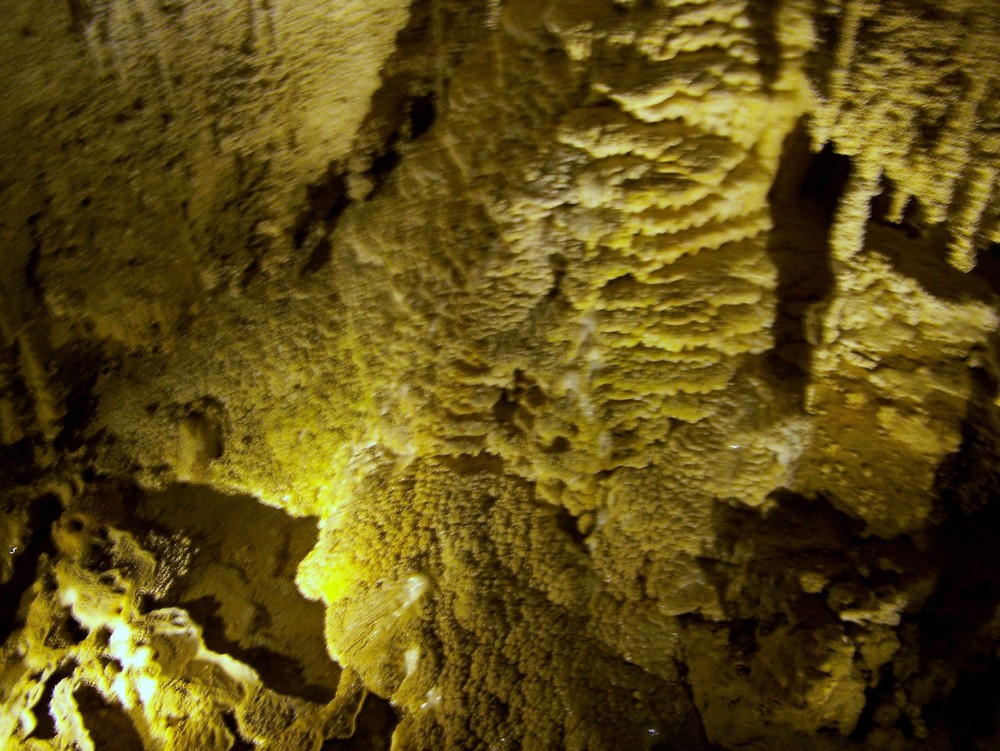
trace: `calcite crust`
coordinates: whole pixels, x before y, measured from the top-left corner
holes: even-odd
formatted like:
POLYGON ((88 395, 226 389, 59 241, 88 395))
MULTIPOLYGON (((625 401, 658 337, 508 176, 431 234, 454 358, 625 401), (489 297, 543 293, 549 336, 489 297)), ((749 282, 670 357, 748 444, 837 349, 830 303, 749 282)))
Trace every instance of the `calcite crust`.
POLYGON ((1000 11, 963 0, 495 0, 237 3, 70 2, 51 16, 18 1, 0 21, 0 69, 15 97, 0 116, 0 510, 0 658, 0 745, 14 749, 324 749, 332 747, 415 749, 987 748, 1000 742, 997 707, 964 702, 969 692, 997 687, 1000 584, 989 571, 998 509, 1000 154, 1000 11))

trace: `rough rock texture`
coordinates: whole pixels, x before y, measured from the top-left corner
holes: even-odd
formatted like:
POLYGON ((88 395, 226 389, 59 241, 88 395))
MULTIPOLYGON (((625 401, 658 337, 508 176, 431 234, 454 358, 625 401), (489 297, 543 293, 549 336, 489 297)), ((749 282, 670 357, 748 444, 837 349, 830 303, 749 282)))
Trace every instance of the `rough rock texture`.
POLYGON ((0 640, 0 739, 12 748, 285 749, 990 748, 1000 744, 1000 564, 998 195, 1000 15, 990 3, 875 0, 398 0, 248 4, 74 0, 50 14, 22 0, 0 19, 0 68, 12 96, 0 117, 0 348, 0 640))

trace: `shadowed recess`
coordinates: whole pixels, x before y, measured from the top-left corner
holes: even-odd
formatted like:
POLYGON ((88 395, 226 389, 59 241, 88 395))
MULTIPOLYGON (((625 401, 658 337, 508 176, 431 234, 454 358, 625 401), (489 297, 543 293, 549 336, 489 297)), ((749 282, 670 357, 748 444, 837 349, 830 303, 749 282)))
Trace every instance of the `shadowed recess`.
POLYGON ((293 583, 298 564, 315 544, 317 534, 315 518, 293 518, 246 495, 228 495, 201 485, 175 485, 164 491, 143 497, 138 514, 160 532, 184 540, 190 552, 190 563, 173 582, 164 600, 181 603, 203 629, 207 645, 214 650, 231 654, 256 669, 266 685, 279 692, 319 701, 328 701, 335 692, 340 669, 327 657, 323 637, 323 606, 303 598, 293 583))

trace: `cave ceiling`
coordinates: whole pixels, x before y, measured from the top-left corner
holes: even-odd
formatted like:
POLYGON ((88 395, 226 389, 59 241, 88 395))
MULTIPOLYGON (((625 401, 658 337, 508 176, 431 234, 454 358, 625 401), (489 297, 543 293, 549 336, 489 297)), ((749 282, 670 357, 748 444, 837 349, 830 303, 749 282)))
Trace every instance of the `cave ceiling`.
POLYGON ((9 0, 0 16, 0 623, 0 747, 28 751, 426 750, 1000 749, 1000 48, 1000 5, 966 0, 161 0, 9 0))

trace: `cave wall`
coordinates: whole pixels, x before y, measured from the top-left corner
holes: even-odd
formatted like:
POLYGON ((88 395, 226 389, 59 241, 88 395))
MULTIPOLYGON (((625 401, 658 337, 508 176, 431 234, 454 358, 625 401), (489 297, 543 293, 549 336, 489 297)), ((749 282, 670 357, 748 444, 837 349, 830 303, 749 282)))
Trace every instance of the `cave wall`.
POLYGON ((0 174, 0 468, 4 658, 0 735, 13 748, 428 748, 987 748, 1000 742, 997 707, 1000 579, 993 571, 997 519, 998 319, 998 12, 989 4, 879 0, 554 0, 205 3, 73 0, 51 12, 22 0, 0 19, 0 67, 12 93, 3 111, 0 174))

